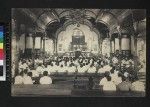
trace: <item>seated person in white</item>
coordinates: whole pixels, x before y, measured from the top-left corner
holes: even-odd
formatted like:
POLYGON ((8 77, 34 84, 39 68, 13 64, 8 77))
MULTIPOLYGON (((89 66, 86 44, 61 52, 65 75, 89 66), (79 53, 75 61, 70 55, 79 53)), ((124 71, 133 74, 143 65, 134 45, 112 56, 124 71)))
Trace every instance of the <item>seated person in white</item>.
POLYGON ((103 69, 103 65, 100 69, 99 67, 98 73, 105 73, 105 70, 103 69))
POLYGON ((12 69, 11 77, 14 78, 15 74, 15 68, 13 66, 12 69))
POLYGON ((90 64, 94 63, 93 62, 93 59, 90 59, 90 64))
POLYGON ((87 69, 87 71, 90 67, 90 64, 88 63, 86 63, 85 66, 87 69))
POLYGON ((30 72, 32 72, 32 77, 39 77, 39 73, 35 70, 33 69, 32 68, 30 72))
POLYGON ((54 64, 53 69, 55 72, 59 72, 60 68, 60 66, 56 64, 54 64))
POLYGON ((123 76, 124 74, 124 77, 128 77, 129 75, 129 73, 128 72, 124 72, 123 76))
POLYGON ((26 62, 25 61, 22 65, 23 69, 29 68, 28 67, 28 66, 26 62))
POLYGON ((116 91, 116 85, 111 81, 111 77, 109 76, 106 77, 107 80, 103 86, 103 91, 116 91))
POLYGON ((69 66, 68 68, 67 64, 64 64, 64 72, 68 72, 69 66))
POLYGON ((118 62, 118 58, 117 57, 113 57, 112 60, 113 64, 117 64, 118 62))
POLYGON ((50 71, 47 65, 45 65, 45 67, 43 69, 42 75, 44 71, 48 71, 48 75, 50 75, 50 71))
POLYGON ((134 82, 133 82, 131 86, 131 91, 140 92, 145 92, 145 87, 144 83, 138 80, 134 82))
POLYGON ((88 69, 85 63, 83 63, 83 72, 86 72, 88 69))
POLYGON ((49 74, 57 72, 56 71, 56 70, 52 62, 50 66, 49 64, 48 67, 50 73, 49 74))
POLYGON ((66 71, 65 67, 62 65, 60 65, 58 72, 59 73, 65 73, 66 71))
POLYGON ((100 65, 103 66, 104 66, 104 61, 101 61, 100 65))
POLYGON ((114 73, 115 74, 117 74, 117 76, 119 72, 119 68, 115 68, 114 73))
POLYGON ((72 64, 70 64, 68 68, 68 73, 71 74, 76 72, 76 67, 72 64))
POLYGON ((21 72, 23 69, 23 63, 20 63, 19 66, 19 71, 21 72))
POLYGON ((16 76, 14 82, 14 84, 23 84, 23 71, 19 73, 20 74, 16 76))
POLYGON ((78 73, 85 73, 82 63, 81 65, 77 67, 78 73))
POLYGON ((107 73, 105 73, 104 76, 100 81, 99 85, 103 86, 105 83, 106 82, 107 82, 106 76, 107 77, 110 75, 107 73))
POLYGON ((96 71, 96 67, 92 65, 91 64, 87 72, 90 73, 95 73, 96 71))
POLYGON ((108 64, 106 64, 103 68, 104 71, 109 71, 113 68, 108 64))
POLYGON ((126 63, 127 59, 122 59, 121 62, 121 66, 126 65, 126 63))
POLYGON ((113 81, 115 85, 117 85, 122 82, 122 78, 121 75, 122 77, 121 73, 118 73, 118 75, 112 78, 112 82, 113 81))
POLYGON ((142 64, 141 67, 139 71, 140 72, 144 72, 142 73, 146 72, 146 69, 142 64))
POLYGON ((118 73, 116 72, 115 71, 114 67, 111 71, 110 69, 110 75, 113 82, 116 78, 118 78, 118 73))
POLYGON ((106 77, 103 77, 100 81, 99 85, 103 86, 107 81, 106 77))
POLYGON ((46 71, 43 72, 43 77, 41 77, 39 82, 41 83, 39 84, 52 84, 52 79, 48 76, 48 72, 46 71))
POLYGON ((40 74, 44 73, 43 72, 43 68, 41 64, 39 64, 39 65, 36 69, 36 71, 40 74))
POLYGON ((28 72, 27 74, 26 70, 24 70, 23 83, 24 84, 33 84, 32 77, 31 79, 32 75, 32 72, 28 72))

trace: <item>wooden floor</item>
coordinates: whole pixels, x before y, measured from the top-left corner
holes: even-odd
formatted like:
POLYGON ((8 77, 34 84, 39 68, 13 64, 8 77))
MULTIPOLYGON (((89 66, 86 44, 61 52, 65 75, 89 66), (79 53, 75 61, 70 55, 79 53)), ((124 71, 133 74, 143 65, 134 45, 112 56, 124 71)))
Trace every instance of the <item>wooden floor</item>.
POLYGON ((62 97, 60 96, 65 97, 144 97, 145 95, 145 93, 143 92, 104 92, 100 89, 86 90, 88 89, 74 89, 72 84, 66 84, 68 85, 60 84, 44 85, 40 85, 37 84, 33 85, 12 85, 12 96, 16 96, 21 97, 19 96, 30 97, 34 97, 38 96, 43 97, 41 96, 46 97, 62 97))

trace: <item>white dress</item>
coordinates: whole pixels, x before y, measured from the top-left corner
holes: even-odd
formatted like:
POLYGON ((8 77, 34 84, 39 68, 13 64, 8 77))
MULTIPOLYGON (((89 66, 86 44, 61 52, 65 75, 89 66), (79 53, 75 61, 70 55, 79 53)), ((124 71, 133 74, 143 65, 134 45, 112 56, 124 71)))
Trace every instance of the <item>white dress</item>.
POLYGON ((104 83, 106 84, 103 85, 103 91, 116 91, 116 86, 112 81, 108 81, 104 83))
POLYGON ((23 77, 19 75, 20 76, 16 76, 15 79, 14 85, 15 84, 23 84, 23 77))
POLYGON ((40 84, 52 84, 52 79, 50 77, 46 76, 42 77, 40 79, 40 84))

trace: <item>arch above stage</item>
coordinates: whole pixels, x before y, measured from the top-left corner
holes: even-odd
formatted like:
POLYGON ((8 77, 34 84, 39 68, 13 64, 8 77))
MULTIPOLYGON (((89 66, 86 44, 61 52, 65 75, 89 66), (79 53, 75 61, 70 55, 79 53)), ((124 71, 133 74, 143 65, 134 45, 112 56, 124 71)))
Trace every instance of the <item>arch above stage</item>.
MULTIPOLYGON (((67 26, 68 26, 75 23, 71 20, 67 20, 63 25, 64 26, 62 26, 57 30, 55 34, 56 36, 56 38, 58 38, 58 34, 61 32, 66 30, 67 26)), ((95 32, 99 37, 100 35, 100 34, 98 30, 93 26, 91 22, 85 19, 83 24, 82 22, 81 24, 87 25, 90 29, 90 30, 95 32)))
POLYGON ((71 51, 76 51, 73 49, 77 47, 76 46, 84 47, 87 49, 83 49, 83 51, 95 53, 98 53, 99 51, 99 40, 98 42, 100 34, 97 30, 98 29, 91 29, 91 26, 90 26, 86 24, 80 24, 80 26, 77 26, 77 24, 75 24, 69 21, 69 22, 65 24, 66 25, 61 28, 56 32, 57 40, 57 48, 58 46, 57 52, 59 53, 63 53, 71 51), (74 35, 75 32, 73 31, 77 31, 74 29, 79 29, 77 30, 81 32, 77 32, 80 33, 82 33, 82 36, 81 34, 79 38, 79 35, 74 35), (74 40, 80 41, 81 39, 82 43, 80 44, 79 42, 79 45, 77 44, 76 43, 74 40), (78 37, 79 39, 75 38, 78 37), (60 49, 61 48, 63 49, 60 49))

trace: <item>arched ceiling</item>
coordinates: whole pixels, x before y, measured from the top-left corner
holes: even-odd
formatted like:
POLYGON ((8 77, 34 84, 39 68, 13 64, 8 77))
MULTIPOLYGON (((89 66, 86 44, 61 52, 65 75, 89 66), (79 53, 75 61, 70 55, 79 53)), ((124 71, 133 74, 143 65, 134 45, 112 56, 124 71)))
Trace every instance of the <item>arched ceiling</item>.
POLYGON ((15 23, 21 24, 25 24, 26 27, 34 29, 35 32, 43 32, 47 31, 50 32, 49 34, 53 32, 54 34, 59 27, 63 26, 63 25, 67 20, 71 20, 76 22, 77 23, 84 23, 85 19, 86 20, 90 21, 93 25, 93 27, 97 28, 99 31, 103 32, 108 31, 112 33, 117 26, 125 26, 126 23, 133 23, 132 21, 137 21, 143 19, 143 17, 146 17, 141 8, 141 10, 133 9, 134 10, 128 9, 71 9, 73 8, 67 9, 59 9, 41 8, 17 8, 13 10, 13 15, 11 16, 19 22, 17 22, 15 23), (127 20, 131 18, 134 18, 134 20, 131 19, 131 22, 130 22, 127 20), (142 15, 137 15, 140 13, 142 15), (130 16, 134 15, 134 17, 132 17, 130 16))

